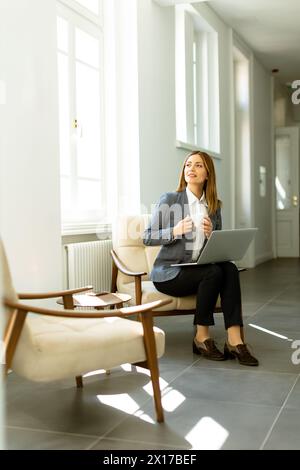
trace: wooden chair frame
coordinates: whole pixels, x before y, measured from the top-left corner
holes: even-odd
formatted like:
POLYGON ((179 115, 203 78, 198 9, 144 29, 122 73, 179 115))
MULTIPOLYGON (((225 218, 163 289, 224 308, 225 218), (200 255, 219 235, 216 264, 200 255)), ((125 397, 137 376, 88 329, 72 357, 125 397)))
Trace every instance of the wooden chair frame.
MULTIPOLYGON (((143 328, 143 335, 146 357, 146 362, 133 364, 149 369, 152 383, 157 420, 159 422, 164 422, 164 416, 161 401, 161 393, 159 383, 159 372, 157 355, 155 338, 153 328, 153 314, 152 310, 170 302, 168 301, 157 301, 146 304, 112 310, 104 310, 100 311, 90 310, 82 310, 78 311, 74 310, 73 294, 87 291, 93 288, 89 287, 58 292, 42 293, 38 294, 22 293, 18 295, 20 300, 39 299, 43 299, 59 297, 63 297, 63 301, 65 310, 59 310, 43 308, 12 301, 4 298, 4 305, 13 310, 7 325, 4 336, 4 346, 6 362, 5 367, 6 374, 11 367, 13 359, 26 317, 29 312, 36 314, 59 317, 76 318, 104 318, 115 317, 126 318, 135 315, 139 315, 143 328)), ((77 387, 83 387, 82 377, 77 375, 76 380, 77 387)))

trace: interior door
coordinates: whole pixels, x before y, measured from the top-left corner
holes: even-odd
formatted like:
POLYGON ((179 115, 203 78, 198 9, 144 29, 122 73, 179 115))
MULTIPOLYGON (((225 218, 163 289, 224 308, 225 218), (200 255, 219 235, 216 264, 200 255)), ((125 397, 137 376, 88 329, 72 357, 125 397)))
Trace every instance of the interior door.
POLYGON ((275 136, 275 161, 276 175, 275 179, 276 193, 276 218, 277 240, 277 257, 299 257, 299 128, 295 127, 283 127, 276 129, 275 136))

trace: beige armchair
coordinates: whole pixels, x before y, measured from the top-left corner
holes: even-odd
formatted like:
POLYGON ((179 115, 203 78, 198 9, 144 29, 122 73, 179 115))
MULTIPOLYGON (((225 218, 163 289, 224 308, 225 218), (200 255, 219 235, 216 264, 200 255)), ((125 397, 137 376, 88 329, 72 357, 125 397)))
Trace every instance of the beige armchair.
POLYGON ((163 306, 167 302, 157 301, 138 306, 105 311, 87 310, 73 310, 72 294, 84 291, 90 288, 46 294, 17 294, 14 290, 4 249, 0 239, 0 271, 2 271, 2 286, 5 321, 4 347, 6 361, 5 370, 11 369, 17 374, 29 380, 40 382, 47 382, 67 378, 76 377, 77 387, 83 386, 81 376, 89 372, 101 369, 110 369, 125 363, 129 363, 149 368, 153 387, 155 405, 158 423, 164 421, 159 383, 159 374, 157 357, 161 357, 164 353, 165 337, 163 330, 153 326, 152 310, 163 306), (63 296, 66 310, 43 308, 22 303, 20 299, 39 299, 63 296), (129 316, 140 314, 141 322, 128 320, 129 316))
MULTIPOLYGON (((152 313, 156 316, 190 314, 194 314, 196 305, 196 296, 176 297, 169 296, 159 292, 149 278, 149 273, 151 272, 154 261, 160 249, 160 246, 144 246, 142 238, 144 230, 148 227, 151 215, 147 215, 120 217, 114 228, 113 235, 113 249, 111 253, 113 261, 112 284, 112 292, 118 292, 127 293, 131 295, 136 305, 159 300, 169 301, 168 304, 159 307, 152 313)), ((219 312, 221 311, 219 300, 214 311, 219 312)))

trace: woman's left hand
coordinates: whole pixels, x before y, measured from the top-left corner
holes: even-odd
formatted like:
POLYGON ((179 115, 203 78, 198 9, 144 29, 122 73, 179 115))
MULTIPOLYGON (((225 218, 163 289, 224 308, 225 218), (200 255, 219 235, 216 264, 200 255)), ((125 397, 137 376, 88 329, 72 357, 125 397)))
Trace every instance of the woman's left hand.
POLYGON ((203 218, 203 227, 204 233, 207 239, 208 238, 209 238, 212 232, 213 228, 212 223, 209 217, 207 216, 203 218))

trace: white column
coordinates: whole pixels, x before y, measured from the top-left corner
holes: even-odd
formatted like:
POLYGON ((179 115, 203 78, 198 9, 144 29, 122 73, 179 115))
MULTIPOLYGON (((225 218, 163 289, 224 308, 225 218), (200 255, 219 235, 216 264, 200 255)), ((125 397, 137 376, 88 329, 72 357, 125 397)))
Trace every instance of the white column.
POLYGON ((9 260, 14 283, 17 290, 49 290, 61 288, 61 244, 58 122, 57 62, 56 49, 56 2, 52 0, 0 0, 0 75, 2 103, 0 107, 0 215, 1 233, 9 260))

